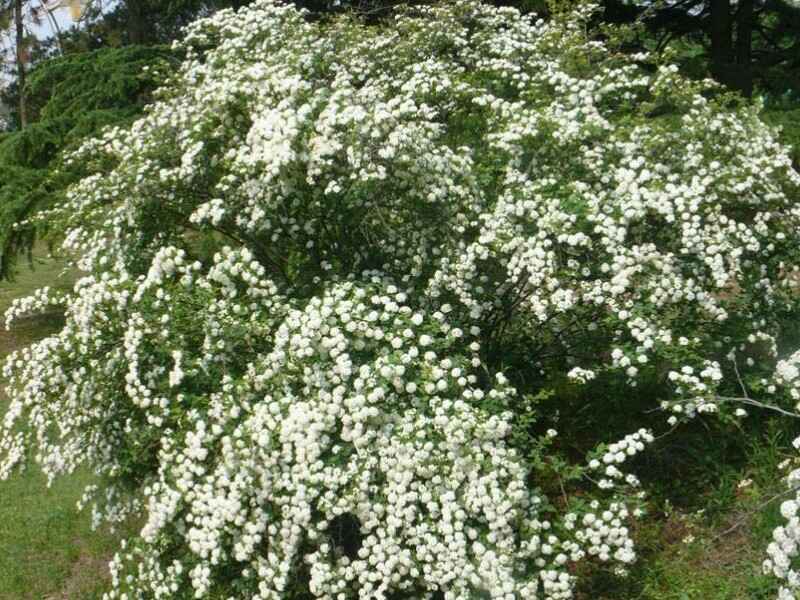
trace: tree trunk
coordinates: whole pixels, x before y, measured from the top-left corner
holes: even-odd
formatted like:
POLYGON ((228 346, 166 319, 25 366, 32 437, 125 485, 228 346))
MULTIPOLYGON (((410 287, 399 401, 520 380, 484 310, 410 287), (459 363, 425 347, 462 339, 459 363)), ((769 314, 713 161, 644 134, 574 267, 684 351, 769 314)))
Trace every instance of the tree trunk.
POLYGON ((16 52, 19 94, 19 115, 21 127, 24 128, 27 126, 27 116, 25 96, 26 72, 24 43, 23 10, 22 0, 15 0, 14 9, 14 13, 16 36, 16 52))
POLYGON ((739 6, 737 14, 736 27, 736 62, 738 66, 738 70, 739 79, 737 87, 748 97, 752 96, 753 88, 752 49, 752 40, 754 13, 754 0, 739 0, 739 6))
POLYGON ((711 66, 713 75, 723 84, 728 84, 732 73, 733 61, 732 32, 731 21, 730 0, 711 0, 710 9, 711 66))
POLYGON ((142 44, 147 42, 147 16, 148 12, 145 0, 128 0, 126 3, 128 14, 128 30, 129 42, 132 44, 142 44))

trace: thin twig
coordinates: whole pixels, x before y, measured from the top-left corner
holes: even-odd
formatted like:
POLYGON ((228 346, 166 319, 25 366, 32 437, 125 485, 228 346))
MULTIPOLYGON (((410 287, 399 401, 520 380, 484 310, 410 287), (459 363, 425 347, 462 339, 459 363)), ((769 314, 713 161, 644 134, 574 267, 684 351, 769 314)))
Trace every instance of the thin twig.
POLYGON ((800 490, 800 486, 795 486, 775 495, 763 502, 747 513, 745 517, 741 518, 730 527, 712 538, 711 543, 715 542, 726 535, 730 534, 741 526, 752 516, 774 501, 793 492, 800 490))
MULTIPOLYGON (((789 417, 796 418, 800 418, 800 414, 795 412, 791 412, 774 405, 771 405, 756 401, 748 397, 713 396, 710 403, 716 402, 721 403, 729 402, 732 403, 739 403, 748 405, 763 409, 770 410, 789 417)), ((650 413, 664 411, 677 404, 681 404, 686 401, 677 401, 672 403, 669 403, 667 407, 659 407, 647 410, 645 413, 650 413)), ((706 400, 703 398, 697 398, 692 400, 695 404, 699 400, 706 400)))
POLYGON ((800 418, 800 414, 794 412, 790 412, 777 406, 762 403, 747 397, 714 396, 714 400, 718 402, 736 402, 776 412, 785 416, 796 418, 800 418))
POLYGON ((739 371, 738 366, 736 359, 735 352, 732 352, 732 360, 736 376, 742 390, 743 396, 749 399, 749 397, 746 388, 739 371))

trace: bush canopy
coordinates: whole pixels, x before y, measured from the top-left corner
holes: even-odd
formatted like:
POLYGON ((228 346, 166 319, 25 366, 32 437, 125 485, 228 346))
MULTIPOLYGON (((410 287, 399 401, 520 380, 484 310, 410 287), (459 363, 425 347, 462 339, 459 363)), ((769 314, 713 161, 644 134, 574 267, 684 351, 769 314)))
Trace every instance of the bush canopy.
MULTIPOLYGON (((11 402, 0 436, 0 475, 6 476, 31 454, 51 479, 88 463, 105 481, 86 493, 98 519, 117 521, 138 510, 147 517, 139 535, 127 541, 112 563, 113 598, 425 598, 570 599, 580 576, 601 568, 621 575, 636 558, 632 522, 646 507, 634 460, 657 435, 709 413, 738 423, 756 406, 792 414, 798 398, 800 356, 787 349, 785 325, 798 317, 800 177, 755 106, 742 104, 710 81, 692 82, 644 55, 626 56, 591 32, 592 5, 544 21, 470 1, 401 9, 389 24, 369 27, 346 15, 315 21, 296 8, 261 0, 237 12, 228 9, 192 25, 180 47, 186 58, 142 118, 87 142, 67 160, 87 172, 48 219, 60 220, 64 246, 84 275, 66 296, 44 290, 12 307, 6 319, 53 305, 64 305, 67 321, 59 332, 9 357, 5 369, 11 402)), ((796 505, 787 504, 765 567, 782 582, 782 598, 789 598, 800 580, 792 562, 800 536, 796 505)))

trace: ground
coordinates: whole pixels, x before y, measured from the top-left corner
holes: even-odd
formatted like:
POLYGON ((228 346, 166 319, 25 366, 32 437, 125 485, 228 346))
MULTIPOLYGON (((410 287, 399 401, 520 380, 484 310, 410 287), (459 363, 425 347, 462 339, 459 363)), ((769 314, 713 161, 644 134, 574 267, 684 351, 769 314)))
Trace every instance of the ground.
MULTIPOLYGON (((8 481, 0 482, 0 567, 0 600, 84 600, 100 598, 108 580, 107 564, 117 545, 119 537, 106 530, 92 532, 89 513, 77 513, 76 504, 84 487, 93 480, 89 472, 81 472, 54 483, 53 487, 47 488, 45 478, 38 469, 32 468, 23 473, 15 475, 8 481)), ((41 286, 70 287, 71 276, 62 273, 62 261, 45 257, 41 251, 33 270, 23 266, 16 281, 0 283, 0 313, 4 312, 14 298, 26 295, 41 286)), ((58 316, 50 315, 43 318, 26 319, 11 330, 0 329, 0 356, 4 356, 15 349, 45 335, 58 326, 58 316)), ((0 412, 4 409, 5 398, 0 391, 0 412)))

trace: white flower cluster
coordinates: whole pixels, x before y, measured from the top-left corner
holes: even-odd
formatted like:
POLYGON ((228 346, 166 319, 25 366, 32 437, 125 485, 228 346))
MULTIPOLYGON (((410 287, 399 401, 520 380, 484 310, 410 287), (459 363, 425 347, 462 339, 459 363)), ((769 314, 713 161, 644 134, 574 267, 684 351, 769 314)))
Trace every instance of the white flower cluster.
POLYGON ((800 349, 787 358, 778 362, 775 371, 775 380, 777 384, 788 387, 791 398, 800 403, 800 349))
POLYGON ((37 290, 29 296, 22 298, 15 298, 5 314, 5 328, 9 329, 15 321, 23 317, 43 313, 50 309, 57 308, 63 306, 66 301, 65 295, 47 286, 37 290))
MULTIPOLYGON (((683 414, 689 417, 693 417, 698 413, 713 413, 719 411, 719 405, 713 401, 713 393, 723 379, 723 374, 718 362, 705 360, 701 370, 697 371, 692 366, 684 365, 678 370, 668 372, 667 378, 674 387, 676 396, 680 398, 690 396, 687 400, 680 399, 676 401, 662 401, 662 408, 677 414, 683 414)), ((670 417, 670 423, 674 424, 675 416, 670 417)))
MULTIPOLYGON (((406 305, 407 295, 391 285, 379 291, 342 283, 301 310, 291 311, 275 332, 273 350, 250 364, 243 382, 234 389, 223 385, 213 420, 197 422, 182 444, 162 453, 159 479, 148 487, 150 502, 142 538, 160 552, 160 543, 180 532, 194 560, 162 581, 161 571, 141 574, 142 583, 157 597, 169 597, 172 583, 188 576, 198 598, 204 596, 232 559, 241 571, 239 583, 252 591, 254 598, 284 598, 298 569, 307 568, 311 594, 330 598, 357 589, 361 597, 381 597, 394 590, 448 590, 448 598, 469 597, 470 590, 483 589, 496 598, 536 595, 539 582, 517 577, 525 559, 551 563, 541 538, 549 523, 537 519, 539 500, 526 490, 524 469, 502 442, 509 428, 504 417, 482 415, 475 407, 478 358, 449 354, 454 338, 426 318, 418 327, 419 315, 406 305), (422 349, 424 336, 433 340, 422 349)), ((497 399, 514 392, 500 382, 486 394, 497 399)))
MULTIPOLYGON (((773 540, 767 547, 768 558, 763 563, 764 573, 771 573, 781 581, 779 600, 794 600, 800 592, 800 568, 797 563, 797 559, 800 554, 800 495, 800 468, 794 468, 786 477, 786 482, 792 497, 781 504, 780 511, 786 522, 773 530, 773 540)), ((784 360, 778 361, 774 375, 774 383, 785 388, 792 400, 796 402, 800 399, 800 351, 796 351, 784 360)), ((794 449, 800 451, 800 436, 793 441, 794 449)))
POLYGON ((798 500, 788 500, 782 503, 780 510, 783 518, 787 520, 787 524, 777 527, 773 533, 773 540, 766 549, 770 559, 764 560, 764 572, 770 572, 780 579, 785 581, 785 585, 781 588, 779 599, 788 598, 793 600, 796 596, 792 591, 800 589, 800 573, 792 568, 792 561, 800 551, 800 520, 798 516, 798 500))
MULTIPOLYGON (((629 515, 619 502, 584 515, 585 520, 609 521, 609 526, 564 537, 540 512, 541 498, 528 492, 525 467, 503 441, 509 431, 508 414, 491 415, 476 407, 484 400, 507 405, 515 393, 501 373, 489 390, 478 383, 480 345, 449 324, 441 311, 430 317, 408 306, 409 295, 375 276, 370 288, 342 282, 297 310, 282 300, 247 250, 219 252, 207 274, 191 279, 199 268, 183 259, 183 252, 169 246, 158 253, 147 274, 135 281, 81 282, 81 302, 72 303, 67 325, 58 336, 33 346, 30 352, 65 351, 43 371, 40 362, 12 358, 11 382, 20 387, 6 422, 7 457, 19 457, 25 440, 9 436, 21 412, 40 425, 34 436, 50 457, 43 466, 51 477, 82 461, 87 444, 104 455, 99 470, 111 478, 127 465, 113 457, 114 449, 149 440, 157 447, 158 472, 142 482, 148 518, 141 532, 142 546, 130 546, 114 560, 115 590, 109 598, 125 597, 124 588, 163 599, 189 586, 197 597, 205 597, 236 568, 236 585, 254 598, 285 598, 298 569, 308 569, 309 592, 321 598, 357 591, 360 597, 384 597, 396 590, 445 591, 446 598, 468 598, 478 589, 495 598, 533 597, 569 599, 574 582, 565 565, 587 556, 624 563, 632 560, 632 542, 621 522, 629 515), (232 380, 227 346, 244 325, 249 334, 269 326, 270 338, 243 368, 240 382, 232 380), (92 440, 77 418, 98 419, 109 409, 120 426, 113 439, 92 440), (98 323, 114 320, 122 343, 110 348, 87 335, 98 323), (120 385, 112 367, 122 368, 125 394, 109 407, 86 394, 102 394, 101 385, 120 385), (67 351, 82 337, 81 355, 106 367, 65 378, 76 361, 67 351), (73 414, 50 443, 52 414, 73 414), (176 543, 185 551, 165 569, 160 560, 176 543), (41 392, 61 394, 59 402, 41 402, 41 392), (217 301, 196 305, 206 292, 217 301), (142 427, 161 437, 142 439, 142 427), (203 381, 204 398, 191 394, 203 381), (527 562, 538 566, 525 577, 527 562)), ((113 505, 111 519, 125 517, 113 505)), ((620 444, 636 444, 639 433, 620 444)))
MULTIPOLYGON (((603 561, 615 560, 623 564, 632 563, 636 557, 633 547, 633 542, 629 535, 629 529, 624 525, 629 515, 628 510, 624 505, 613 503, 605 510, 599 512, 599 516, 592 512, 585 514, 580 522, 582 526, 576 533, 576 539, 589 545, 589 553, 596 556, 603 561)), ((591 504, 592 509, 599 509, 599 503, 594 500, 591 504)), ((618 573, 624 573, 624 569, 620 567, 618 573)))
MULTIPOLYGON (((800 177, 753 107, 730 112, 667 66, 651 74, 587 34, 592 6, 546 22, 466 0, 402 9, 388 26, 370 27, 346 17, 318 23, 290 6, 259 0, 239 11, 222 11, 189 27, 182 45, 186 59, 142 119, 86 143, 72 158, 96 170, 72 188, 64 205, 47 216, 64 222, 64 246, 85 274, 66 301, 66 324, 60 332, 11 356, 5 366, 11 403, 0 433, 0 478, 33 450, 50 479, 88 462, 110 485, 95 491, 95 514, 115 521, 143 508, 147 524, 114 558, 112 598, 343 598, 572 598, 577 562, 594 558, 623 568, 635 558, 627 521, 639 513, 629 503, 639 480, 619 467, 654 438, 643 429, 617 442, 581 472, 581 495, 554 508, 525 461, 559 442, 553 429, 522 451, 511 444, 532 435, 524 401, 562 380, 592 402, 595 385, 673 382, 682 415, 723 408, 706 397, 728 383, 724 350, 778 337, 781 316, 799 308, 793 279, 800 250, 800 177)), ((49 303, 44 294, 15 306, 9 317, 49 303)), ((791 360, 778 368, 785 382, 796 374, 791 360)))
POLYGON ((610 444, 600 459, 592 459, 589 464, 589 469, 600 472, 606 477, 598 482, 600 489, 609 489, 615 487, 615 480, 624 480, 626 484, 634 487, 639 486, 639 482, 635 475, 624 473, 617 467, 645 449, 645 444, 654 442, 654 437, 651 432, 643 429, 628 435, 620 441, 610 444))

